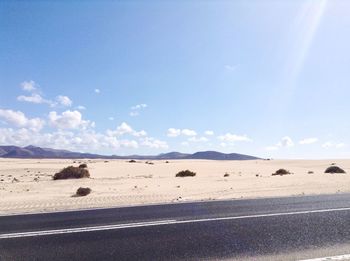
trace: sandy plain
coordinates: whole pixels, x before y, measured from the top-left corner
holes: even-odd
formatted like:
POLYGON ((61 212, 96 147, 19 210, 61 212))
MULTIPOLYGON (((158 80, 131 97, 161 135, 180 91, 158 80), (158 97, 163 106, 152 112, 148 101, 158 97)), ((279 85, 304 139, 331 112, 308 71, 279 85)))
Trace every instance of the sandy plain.
POLYGON ((59 211, 78 209, 123 206, 208 200, 236 199, 266 197, 291 196, 339 193, 350 192, 350 160, 271 160, 235 161, 187 160, 153 161, 151 165, 139 160, 135 164, 124 160, 91 160, 83 159, 79 160, 59 159, 2 159, 0 161, 0 215, 19 213, 25 213, 59 211), (77 166, 81 163, 87 163, 91 178, 62 180, 52 180, 52 176, 61 169, 70 165, 77 166), (348 174, 324 174, 324 170, 333 163, 344 169, 348 174), (79 187, 89 187, 93 190, 87 197, 73 197, 79 187), (187 177, 183 178, 175 177, 176 172, 187 169, 197 173, 196 177, 187 177), (285 168, 294 174, 283 176, 274 176, 270 175, 280 168, 285 168), (307 174, 310 170, 314 174, 307 174), (227 173, 228 177, 223 176, 227 173))

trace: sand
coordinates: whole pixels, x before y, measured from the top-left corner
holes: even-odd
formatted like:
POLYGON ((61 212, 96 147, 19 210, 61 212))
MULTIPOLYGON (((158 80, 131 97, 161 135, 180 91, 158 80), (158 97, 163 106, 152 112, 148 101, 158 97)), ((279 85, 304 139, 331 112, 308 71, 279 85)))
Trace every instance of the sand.
POLYGON ((182 202, 202 200, 212 200, 268 197, 339 193, 350 192, 350 160, 284 160, 224 161, 194 160, 170 160, 168 164, 164 161, 153 161, 153 165, 140 161, 131 164, 125 160, 83 160, 39 159, 0 159, 0 214, 44 212, 65 210, 161 203, 182 202), (91 179, 52 180, 52 175, 64 167, 71 165, 78 166, 81 163, 87 163, 91 175, 91 179), (324 170, 334 162, 349 174, 325 174, 324 170), (90 195, 83 197, 73 197, 78 187, 89 187, 93 190, 90 195), (197 173, 195 177, 178 178, 174 175, 179 171, 189 169, 197 173), (286 168, 294 174, 283 176, 272 176, 271 174, 280 168, 286 168), (307 174, 312 170, 314 174, 307 174), (224 178, 225 173, 230 175, 224 178))

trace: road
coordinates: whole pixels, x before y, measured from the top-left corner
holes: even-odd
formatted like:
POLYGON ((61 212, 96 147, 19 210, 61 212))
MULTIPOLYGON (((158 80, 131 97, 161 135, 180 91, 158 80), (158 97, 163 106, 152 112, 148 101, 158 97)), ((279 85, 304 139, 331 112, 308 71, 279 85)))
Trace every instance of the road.
POLYGON ((295 260, 344 255, 333 260, 350 260, 350 243, 350 194, 327 195, 280 198, 200 202, 103 209, 24 215, 0 216, 0 260, 200 260, 295 260))

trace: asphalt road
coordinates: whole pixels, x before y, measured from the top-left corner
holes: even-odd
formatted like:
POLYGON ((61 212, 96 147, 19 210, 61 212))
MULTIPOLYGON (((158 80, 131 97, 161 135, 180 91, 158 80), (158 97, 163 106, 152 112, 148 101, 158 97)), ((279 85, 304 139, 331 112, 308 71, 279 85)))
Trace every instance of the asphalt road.
POLYGON ((199 260, 220 260, 224 259, 243 260, 295 260, 322 257, 326 255, 339 255, 350 254, 350 194, 245 200, 219 201, 158 205, 134 207, 63 212, 40 214, 5 216, 0 216, 0 260, 199 260))

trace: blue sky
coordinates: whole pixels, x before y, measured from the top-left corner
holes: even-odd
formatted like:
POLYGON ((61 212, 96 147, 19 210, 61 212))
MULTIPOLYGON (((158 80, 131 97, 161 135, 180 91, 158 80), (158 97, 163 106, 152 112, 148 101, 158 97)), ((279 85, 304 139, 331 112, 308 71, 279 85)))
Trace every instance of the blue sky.
POLYGON ((200 150, 215 150, 250 154, 263 157, 286 158, 344 158, 350 156, 350 122, 347 117, 350 111, 350 51, 350 2, 337 0, 275 1, 245 1, 31 1, 0 1, 0 144, 33 145, 107 154, 156 154, 171 151, 193 152, 200 150))

